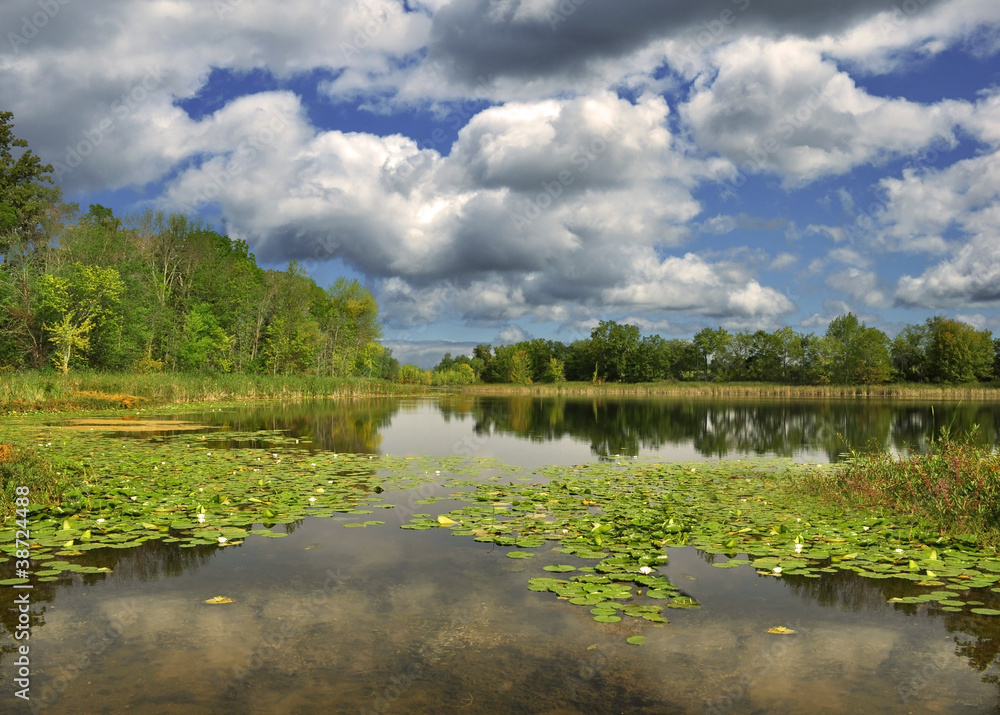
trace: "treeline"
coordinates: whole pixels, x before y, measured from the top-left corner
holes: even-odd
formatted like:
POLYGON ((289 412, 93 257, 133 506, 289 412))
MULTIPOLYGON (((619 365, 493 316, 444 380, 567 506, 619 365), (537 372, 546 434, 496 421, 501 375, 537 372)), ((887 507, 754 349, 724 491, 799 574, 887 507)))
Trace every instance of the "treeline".
POLYGON ((324 290, 293 261, 286 270, 262 270, 244 241, 230 239, 187 217, 148 211, 118 219, 106 208, 94 204, 84 216, 63 207, 61 215, 48 217, 44 231, 29 241, 9 242, 0 269, 0 367, 41 369, 51 365, 63 373, 79 368, 119 372, 197 371, 289 375, 395 377, 397 362, 377 341, 382 336, 375 299, 358 281, 341 279, 324 290))
MULTIPOLYGON (((691 339, 665 339, 658 335, 642 336, 638 327, 604 320, 591 333, 590 338, 568 344, 540 339, 499 346, 477 345, 471 356, 452 357, 450 353, 423 379, 434 384, 468 384, 474 382, 527 384, 576 381, 637 383, 663 381, 762 382, 813 385, 822 384, 879 384, 896 381, 946 383, 986 382, 1000 379, 1000 339, 994 340, 990 332, 938 315, 920 325, 909 325, 894 338, 859 321, 855 315, 849 314, 833 319, 822 337, 784 327, 773 332, 755 331, 730 332, 723 328, 701 330, 691 339)), ((400 376, 418 377, 416 367, 403 365, 400 376)))

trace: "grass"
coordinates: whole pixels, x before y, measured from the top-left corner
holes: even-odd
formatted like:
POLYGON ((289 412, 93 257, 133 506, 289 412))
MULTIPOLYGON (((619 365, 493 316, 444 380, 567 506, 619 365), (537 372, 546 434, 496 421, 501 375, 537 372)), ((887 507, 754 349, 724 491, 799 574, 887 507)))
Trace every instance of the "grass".
POLYGON ((735 397, 820 398, 882 398, 936 400, 1000 400, 1000 386, 993 384, 981 384, 961 386, 908 383, 898 383, 881 385, 790 385, 775 383, 743 382, 722 383, 708 382, 675 382, 665 381, 653 383, 613 383, 569 382, 558 384, 515 385, 511 384, 477 384, 463 387, 461 392, 476 395, 583 395, 735 397))
POLYGON ((34 447, 23 447, 0 443, 0 513, 5 519, 16 514, 16 488, 26 486, 29 490, 28 497, 32 505, 50 507, 58 504, 62 493, 68 486, 71 480, 70 473, 56 467, 40 456, 34 447))
POLYGON ((901 457, 873 445, 864 451, 852 450, 841 468, 813 480, 810 490, 825 494, 850 506, 881 510, 933 525, 941 534, 970 539, 995 546, 1000 545, 1000 452, 973 444, 974 431, 963 438, 953 437, 946 427, 925 454, 901 457))
POLYGON ((52 374, 27 372, 0 374, 0 412, 52 411, 117 408, 129 409, 169 403, 305 398, 316 397, 351 397, 408 394, 422 391, 423 387, 397 384, 388 381, 358 378, 325 378, 298 376, 175 374, 128 374, 72 373, 66 376, 52 374))

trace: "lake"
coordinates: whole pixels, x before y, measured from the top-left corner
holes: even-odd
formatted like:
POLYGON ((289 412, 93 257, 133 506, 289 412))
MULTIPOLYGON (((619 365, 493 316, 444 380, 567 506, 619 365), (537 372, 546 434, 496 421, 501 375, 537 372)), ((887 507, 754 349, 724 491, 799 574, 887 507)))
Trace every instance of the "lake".
MULTIPOLYGON (((889 603, 889 598, 928 591, 910 580, 864 578, 849 570, 799 575, 712 566, 737 557, 685 546, 663 548, 667 561, 656 570, 701 608, 666 608, 667 624, 636 618, 597 623, 588 607, 572 605, 553 593, 528 590, 529 580, 553 575, 542 567, 557 562, 582 568, 587 554, 552 556, 558 541, 528 549, 536 558, 509 558, 513 548, 454 535, 448 528, 403 529, 419 511, 430 519, 466 506, 475 483, 547 484, 574 466, 597 463, 610 470, 667 461, 715 464, 719 459, 835 463, 848 448, 876 444, 900 453, 924 450, 943 426, 962 434, 977 424, 976 441, 997 444, 1000 405, 856 401, 502 398, 445 395, 435 398, 251 404, 157 413, 161 418, 207 425, 193 434, 94 431, 92 438, 123 454, 148 445, 222 456, 252 449, 296 465, 335 454, 368 454, 377 472, 385 455, 412 457, 411 468, 427 474, 425 482, 387 481, 388 489, 365 500, 375 512, 366 527, 350 512, 298 519, 275 527, 285 538, 248 538, 230 547, 148 540, 135 548, 94 548, 76 558, 79 563, 112 569, 110 573, 68 573, 32 588, 31 708, 13 697, 12 589, 4 587, 2 711, 70 713, 383 713, 996 713, 1000 620, 958 608, 889 603), (796 632, 786 636, 767 632, 778 625, 796 632), (216 595, 233 599, 229 604, 205 604, 216 595)), ((29 428, 39 443, 72 439, 60 416, 29 428)), ((965 597, 998 609, 998 593, 978 587, 965 597)))

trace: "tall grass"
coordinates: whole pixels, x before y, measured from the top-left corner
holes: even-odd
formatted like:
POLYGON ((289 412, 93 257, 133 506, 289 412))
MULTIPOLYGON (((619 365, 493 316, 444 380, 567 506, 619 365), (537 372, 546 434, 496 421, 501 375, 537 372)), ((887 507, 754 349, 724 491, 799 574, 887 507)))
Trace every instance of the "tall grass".
POLYGON ((174 374, 129 374, 73 373, 66 376, 42 373, 0 373, 0 411, 95 409, 111 407, 130 408, 164 403, 285 398, 378 396, 419 392, 421 387, 402 385, 382 380, 356 378, 326 378, 299 376, 174 374))
POLYGON ((927 454, 903 457, 894 455, 877 446, 861 451, 851 450, 841 468, 832 472, 819 487, 851 505, 884 510, 931 524, 943 534, 954 535, 973 534, 980 540, 994 546, 1000 544, 1000 455, 992 449, 973 445, 974 431, 963 438, 955 438, 946 427, 931 445, 927 454))
POLYGON ((46 506, 58 505, 61 495, 69 481, 69 471, 64 474, 40 456, 34 447, 21 447, 0 443, 0 524, 12 521, 16 514, 16 487, 28 487, 28 498, 31 505, 46 506))

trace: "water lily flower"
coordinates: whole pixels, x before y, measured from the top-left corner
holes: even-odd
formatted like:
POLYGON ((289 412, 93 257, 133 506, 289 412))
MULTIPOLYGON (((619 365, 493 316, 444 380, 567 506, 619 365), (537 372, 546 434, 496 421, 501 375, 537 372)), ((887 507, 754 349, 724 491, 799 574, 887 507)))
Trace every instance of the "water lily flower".
POLYGON ((227 538, 223 536, 219 536, 218 538, 218 542, 221 544, 223 544, 227 542, 227 538))
POLYGON ((867 526, 863 526, 863 530, 865 531, 868 531, 869 529, 869 527, 867 526))
POLYGON ((203 523, 205 520, 205 515, 201 513, 200 513, 197 515, 199 523, 203 523))
POLYGON ((137 500, 137 496, 134 496, 130 497, 130 499, 134 501, 137 500))
POLYGON ((316 463, 312 463, 311 466, 315 467, 316 465, 316 463))
POLYGON ((106 520, 103 518, 99 518, 95 521, 97 521, 97 523, 104 523, 106 520))
POLYGON ((272 453, 272 457, 275 458, 277 458, 277 454, 276 453, 272 453))
POLYGON ((802 551, 803 545, 800 543, 796 544, 795 545, 795 551, 796 553, 800 553, 802 551))
POLYGON ((209 452, 208 451, 207 456, 212 456, 212 454, 213 453, 209 452))
POLYGON ((315 502, 316 500, 316 498, 314 497, 310 497, 309 500, 311 502, 315 502))
POLYGON ((895 552, 900 554, 904 553, 903 549, 899 548, 898 548, 894 550, 896 551, 895 552))
POLYGON ((651 567, 647 566, 641 566, 639 569, 640 573, 647 575, 651 573, 652 573, 653 569, 651 567))
POLYGON ((782 571, 782 567, 778 566, 777 566, 772 569, 775 574, 780 574, 782 571))

